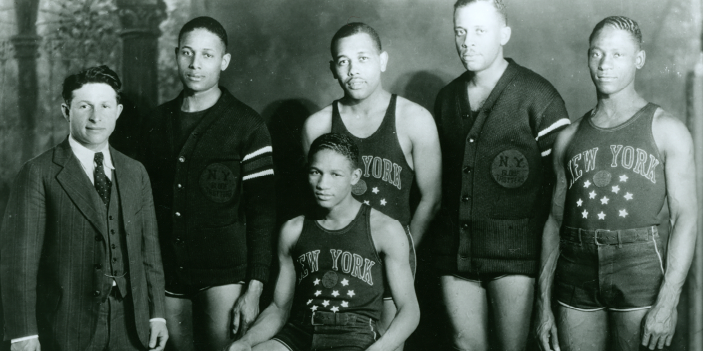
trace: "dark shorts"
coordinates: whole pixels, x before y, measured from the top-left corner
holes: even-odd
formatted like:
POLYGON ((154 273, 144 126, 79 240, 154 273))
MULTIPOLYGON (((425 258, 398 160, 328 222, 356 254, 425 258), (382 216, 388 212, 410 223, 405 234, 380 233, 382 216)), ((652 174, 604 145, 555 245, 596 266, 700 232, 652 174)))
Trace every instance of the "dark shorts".
POLYGON ((292 351, 311 351, 322 350, 345 351, 363 351, 376 341, 376 322, 366 317, 351 313, 314 312, 306 314, 297 319, 293 317, 273 339, 281 343, 292 351))
POLYGON ((584 311, 610 310, 617 311, 635 310, 649 308, 654 304, 664 277, 664 267, 662 243, 656 227, 650 227, 615 231, 603 230, 586 230, 566 227, 562 229, 560 242, 561 252, 556 269, 554 297, 562 306, 584 311))
POLYGON ((507 276, 510 274, 504 274, 500 273, 494 274, 469 273, 464 272, 459 272, 450 274, 448 274, 460 279, 468 281, 473 282, 482 286, 483 288, 488 283, 499 279, 507 276))
MULTIPOLYGON (((404 225, 405 232, 408 240, 409 248, 409 262, 412 274, 414 279, 416 272, 416 261, 417 261, 415 248, 414 247, 414 241, 411 235, 409 225, 404 225)), ((390 287, 388 284, 388 279, 384 279, 384 289, 383 300, 392 300, 392 296, 390 287)))
MULTIPOLYGON (((223 286, 221 285, 184 285, 180 284, 178 285, 169 285, 165 290, 165 294, 167 297, 187 299, 192 299, 196 295, 201 292, 217 286, 223 286)), ((241 281, 236 284, 245 284, 241 281)), ((228 284, 222 284, 225 285, 230 285, 228 284)))

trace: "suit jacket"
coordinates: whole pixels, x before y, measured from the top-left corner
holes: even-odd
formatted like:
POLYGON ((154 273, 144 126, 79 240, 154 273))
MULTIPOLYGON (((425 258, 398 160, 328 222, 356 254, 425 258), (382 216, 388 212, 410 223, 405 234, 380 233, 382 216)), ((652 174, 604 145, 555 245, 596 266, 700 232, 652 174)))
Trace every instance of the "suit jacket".
MULTIPOLYGON (((105 303, 111 284, 105 284, 105 276, 98 266, 104 263, 107 253, 107 214, 101 199, 66 140, 25 164, 14 181, 0 234, 0 272, 2 300, 5 311, 5 339, 13 339, 38 334, 44 350, 82 350, 88 345, 96 326, 100 304, 105 303)), ((143 165, 110 147, 114 168, 113 178, 120 196, 120 204, 125 234, 129 285, 134 311, 126 316, 133 316, 140 340, 148 349, 149 318, 164 317, 164 280, 150 182, 143 165)))

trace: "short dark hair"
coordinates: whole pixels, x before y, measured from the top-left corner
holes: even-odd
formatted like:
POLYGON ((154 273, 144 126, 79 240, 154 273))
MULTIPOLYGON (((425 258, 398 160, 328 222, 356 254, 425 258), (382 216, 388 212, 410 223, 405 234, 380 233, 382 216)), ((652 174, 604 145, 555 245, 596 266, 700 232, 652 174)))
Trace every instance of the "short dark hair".
POLYGON ((503 0, 457 0, 454 5, 454 13, 458 9, 469 5, 476 2, 488 2, 492 4, 495 9, 496 9, 503 19, 507 26, 508 18, 505 4, 504 4, 503 0))
POLYGON ((376 48, 379 52, 382 52, 382 47, 380 38, 377 32, 370 26, 364 23, 358 22, 352 22, 354 23, 349 23, 341 27, 334 35, 332 39, 330 48, 332 57, 334 57, 335 51, 335 45, 340 39, 354 35, 360 33, 364 33, 368 34, 371 38, 376 48))
POLYGON ((178 44, 180 47, 180 42, 183 36, 188 33, 196 29, 202 28, 212 33, 220 38, 224 45, 226 50, 228 43, 227 35, 226 31, 220 22, 211 17, 206 16, 202 16, 193 19, 186 23, 181 29, 179 33, 178 40, 178 44))
POLYGON ((108 85, 115 90, 117 103, 119 103, 121 98, 121 90, 122 84, 117 74, 106 65, 87 68, 77 73, 66 77, 63 83, 62 96, 65 102, 70 105, 70 103, 73 97, 73 91, 80 89, 83 85, 93 83, 103 83, 108 85))
POLYGON ((308 153, 308 160, 310 160, 314 155, 323 150, 332 150, 345 157, 350 161, 353 170, 359 168, 359 152, 358 148, 352 139, 345 135, 337 133, 326 133, 315 139, 312 144, 308 153))
POLYGON ((600 21, 594 28, 589 38, 589 44, 591 43, 597 34, 599 32, 606 26, 611 26, 616 28, 627 32, 631 35, 638 47, 640 47, 643 43, 642 35, 639 26, 637 22, 627 17, 623 16, 610 16, 600 21))

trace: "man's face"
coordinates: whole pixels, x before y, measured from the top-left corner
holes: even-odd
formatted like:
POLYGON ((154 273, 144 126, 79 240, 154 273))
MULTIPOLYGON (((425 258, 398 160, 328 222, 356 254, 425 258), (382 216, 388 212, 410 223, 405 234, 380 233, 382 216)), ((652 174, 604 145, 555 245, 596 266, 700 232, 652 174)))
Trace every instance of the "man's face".
POLYGON ((379 53, 371 37, 365 33, 358 33, 351 36, 339 39, 335 44, 333 60, 330 63, 330 67, 334 76, 344 90, 347 96, 357 100, 362 100, 368 97, 380 87, 381 73, 385 71, 388 57, 386 52, 379 53))
POLYGON ((502 57, 502 46, 506 44, 510 37, 510 28, 506 26, 499 12, 490 2, 479 1, 456 9, 454 16, 454 22, 455 40, 457 51, 464 66, 468 71, 478 72, 490 67, 493 63, 502 57))
POLYGON ((64 116, 69 123, 70 133, 74 139, 87 148, 96 152, 101 150, 107 145, 108 139, 115 127, 115 123, 123 109, 122 105, 117 103, 117 93, 113 88, 104 83, 89 83, 73 91, 70 106, 65 103, 62 106, 62 112, 64 116))
POLYGON ((316 202, 323 208, 331 209, 351 195, 352 185, 356 184, 360 178, 361 174, 361 169, 352 169, 351 162, 344 156, 332 150, 324 149, 314 154, 310 160, 308 179, 315 196, 316 202))
POLYGON ((592 80, 598 91, 602 94, 610 95, 616 93, 633 84, 637 69, 644 67, 645 57, 645 53, 639 47, 629 32, 611 26, 607 25, 599 31, 590 43, 588 64, 592 80))
POLYGON ((192 31, 185 33, 182 37, 176 50, 176 54, 179 76, 184 87, 196 92, 206 91, 218 85, 220 73, 226 69, 230 60, 230 54, 225 53, 225 49, 224 44, 218 36, 207 30, 202 28, 197 28, 192 31))

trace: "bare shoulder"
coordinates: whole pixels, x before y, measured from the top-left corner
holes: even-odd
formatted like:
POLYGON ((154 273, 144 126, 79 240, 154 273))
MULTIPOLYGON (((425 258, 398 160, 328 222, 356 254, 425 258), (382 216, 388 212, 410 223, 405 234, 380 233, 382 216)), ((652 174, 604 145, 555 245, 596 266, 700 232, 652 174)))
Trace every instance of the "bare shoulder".
POLYGON ((406 130, 408 134, 411 138, 422 137, 426 136, 428 132, 435 131, 434 134, 436 134, 436 125, 431 113, 426 109, 420 105, 398 95, 396 107, 397 111, 396 115, 399 122, 397 127, 406 130))
POLYGON ((370 228, 372 236, 377 248, 384 252, 391 248, 407 246, 408 242, 403 227, 399 221, 395 220, 375 209, 371 209, 370 214, 370 228))
POLYGON ((583 118, 579 118, 579 119, 573 122, 561 131, 558 134, 554 144, 555 153, 559 153, 564 151, 567 146, 568 146, 579 127, 583 120, 583 118))
POLYGON ((328 105, 328 106, 317 112, 308 117, 305 121, 303 126, 303 130, 306 135, 313 135, 318 136, 328 132, 331 130, 332 113, 333 109, 332 105, 328 105))
POLYGON ((658 108, 654 114, 652 124, 652 132, 656 145, 663 154, 665 158, 667 154, 692 147, 692 141, 690 133, 685 124, 678 118, 661 108, 658 108))
POLYGON ((294 247, 301 234, 305 217, 301 215, 287 221, 283 224, 281 228, 281 232, 279 240, 279 251, 287 252, 294 247))

